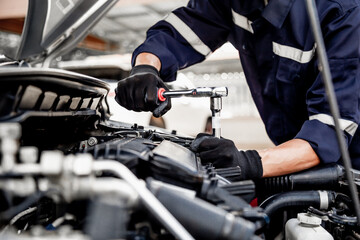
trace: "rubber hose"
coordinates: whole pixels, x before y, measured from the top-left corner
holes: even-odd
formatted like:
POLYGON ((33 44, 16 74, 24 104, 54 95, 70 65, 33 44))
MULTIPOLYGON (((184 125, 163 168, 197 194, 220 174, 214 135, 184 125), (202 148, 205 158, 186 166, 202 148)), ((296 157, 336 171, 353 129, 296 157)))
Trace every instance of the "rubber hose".
POLYGON ((235 217, 224 210, 198 198, 190 198, 168 190, 161 186, 159 189, 150 189, 160 201, 189 232, 197 239, 205 239, 209 240, 224 239, 252 239, 254 235, 255 225, 248 221, 239 217, 235 217))
POLYGON ((300 172, 289 175, 282 176, 276 177, 262 178, 256 182, 256 187, 259 192, 266 195, 273 195, 274 193, 283 192, 294 190, 301 190, 326 189, 330 190, 339 187, 339 182, 344 176, 344 168, 337 164, 329 164, 325 166, 320 166, 300 172))
POLYGON ((47 192, 38 192, 31 195, 21 202, 20 204, 10 208, 0 213, 0 222, 6 222, 13 218, 15 215, 25 210, 31 206, 37 203, 42 197, 46 196, 47 192))
POLYGON ((268 198, 262 203, 261 203, 260 207, 263 208, 265 213, 267 214, 271 222, 271 218, 277 212, 286 208, 294 207, 311 206, 318 208, 325 206, 330 206, 334 203, 335 199, 335 193, 330 191, 322 192, 328 195, 322 197, 320 191, 293 191, 291 192, 281 193, 268 198))

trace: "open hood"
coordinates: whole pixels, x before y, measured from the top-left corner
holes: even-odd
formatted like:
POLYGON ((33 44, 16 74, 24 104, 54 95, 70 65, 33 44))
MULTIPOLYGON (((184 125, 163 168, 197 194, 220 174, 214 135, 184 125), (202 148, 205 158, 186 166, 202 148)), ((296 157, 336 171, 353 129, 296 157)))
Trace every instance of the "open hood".
POLYGON ((73 49, 88 33, 89 29, 93 27, 114 4, 116 4, 117 0, 29 0, 28 10, 22 34, 21 41, 18 51, 15 57, 16 60, 24 60, 30 63, 35 63, 42 62, 45 67, 49 66, 51 60, 73 49))

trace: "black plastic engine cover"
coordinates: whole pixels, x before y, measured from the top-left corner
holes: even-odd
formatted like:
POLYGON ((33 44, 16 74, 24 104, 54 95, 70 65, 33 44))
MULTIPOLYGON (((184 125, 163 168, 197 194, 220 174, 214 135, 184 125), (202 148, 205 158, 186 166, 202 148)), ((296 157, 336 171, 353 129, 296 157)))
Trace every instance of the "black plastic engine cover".
POLYGON ((109 90, 109 85, 101 80, 72 72, 54 69, 26 68, 21 68, 13 67, 11 68, 0 68, 0 122, 17 122, 21 123, 23 130, 22 136, 24 141, 34 145, 34 139, 38 140, 45 144, 49 141, 53 141, 59 143, 68 139, 77 140, 82 138, 82 136, 76 137, 78 133, 83 133, 88 130, 92 130, 96 129, 96 122, 107 117, 108 111, 106 100, 106 96, 109 90))

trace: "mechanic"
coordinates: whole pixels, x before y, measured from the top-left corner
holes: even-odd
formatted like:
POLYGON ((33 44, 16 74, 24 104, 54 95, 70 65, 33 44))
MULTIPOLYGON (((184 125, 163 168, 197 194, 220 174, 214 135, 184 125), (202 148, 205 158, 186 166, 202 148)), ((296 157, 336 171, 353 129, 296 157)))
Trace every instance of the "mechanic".
MULTIPOLYGON (((169 99, 162 103, 157 102, 157 88, 165 87, 164 82, 175 80, 177 71, 202 61, 212 52, 229 40, 239 52, 242 66, 251 92, 270 139, 275 143, 275 147, 258 151, 253 150, 239 151, 231 140, 201 135, 197 136, 192 145, 193 149, 198 152, 202 162, 212 162, 217 167, 241 166, 243 180, 288 174, 310 168, 320 164, 336 162, 341 163, 341 156, 326 95, 315 52, 316 47, 308 17, 304 0, 272 0, 268 2, 261 0, 191 0, 186 7, 182 7, 175 10, 148 30, 146 40, 133 53, 132 63, 133 67, 129 77, 118 82, 116 101, 131 111, 152 111, 154 116, 161 116, 172 107, 169 99)), ((334 85, 341 115, 340 124, 347 142, 353 168, 360 169, 359 95, 360 91, 360 0, 319 0, 316 1, 334 85)))

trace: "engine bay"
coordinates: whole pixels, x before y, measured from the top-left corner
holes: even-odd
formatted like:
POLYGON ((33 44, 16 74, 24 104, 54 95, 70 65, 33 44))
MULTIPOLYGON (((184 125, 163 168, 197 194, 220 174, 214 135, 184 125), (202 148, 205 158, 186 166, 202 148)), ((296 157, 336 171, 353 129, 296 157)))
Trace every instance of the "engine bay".
MULTIPOLYGON (((327 239, 360 239, 360 233, 349 192, 343 166, 337 164, 321 166, 300 173, 254 181, 250 180, 240 181, 238 177, 241 172, 240 168, 216 168, 209 163, 202 164, 191 148, 192 137, 179 135, 174 132, 109 120, 109 110, 105 99, 109 89, 106 83, 87 76, 66 71, 30 68, 3 68, 1 72, 0 87, 1 98, 0 103, 0 157, 1 161, 0 174, 1 205, 0 215, 1 239, 284 239, 302 239, 309 230, 327 239)), ((360 184, 360 171, 351 170, 358 188, 360 184)))

